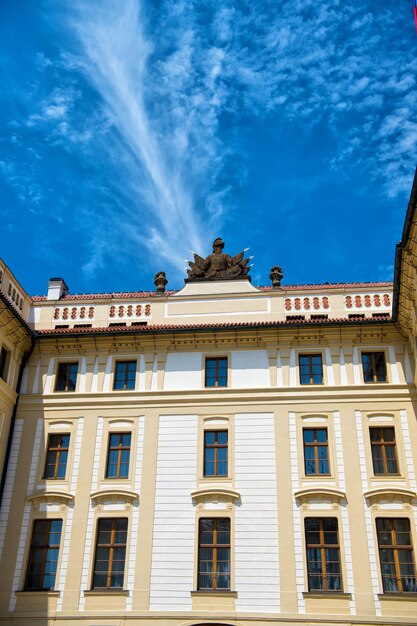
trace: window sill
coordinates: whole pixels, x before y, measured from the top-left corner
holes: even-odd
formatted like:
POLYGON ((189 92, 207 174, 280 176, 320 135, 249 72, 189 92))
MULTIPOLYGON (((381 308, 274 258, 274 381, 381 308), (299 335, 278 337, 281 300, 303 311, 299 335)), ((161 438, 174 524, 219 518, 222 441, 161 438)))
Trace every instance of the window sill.
POLYGON ((22 590, 16 591, 16 595, 24 597, 37 596, 41 594, 47 597, 59 597, 60 595, 60 591, 54 590, 35 590, 29 589, 27 590, 22 590))
POLYGON ((317 473, 319 474, 306 474, 301 478, 304 480, 316 480, 320 479, 335 480, 335 476, 329 473, 327 474, 321 474, 317 473))
POLYGON ((417 592, 387 592, 378 594, 378 598, 381 600, 387 599, 388 600, 400 601, 409 600, 413 602, 417 602, 417 592))
POLYGON ((344 598, 348 600, 352 598, 351 593, 340 591, 331 591, 327 590, 319 591, 315 591, 303 592, 303 597, 308 598, 332 598, 330 597, 344 598))
POLYGON ((102 588, 104 589, 99 589, 85 590, 84 593, 85 596, 129 596, 129 591, 124 589, 102 588))
POLYGON ((192 597, 216 596, 221 597, 232 597, 237 598, 238 596, 237 591, 224 590, 214 589, 206 589, 208 590, 203 590, 191 591, 190 593, 192 597))

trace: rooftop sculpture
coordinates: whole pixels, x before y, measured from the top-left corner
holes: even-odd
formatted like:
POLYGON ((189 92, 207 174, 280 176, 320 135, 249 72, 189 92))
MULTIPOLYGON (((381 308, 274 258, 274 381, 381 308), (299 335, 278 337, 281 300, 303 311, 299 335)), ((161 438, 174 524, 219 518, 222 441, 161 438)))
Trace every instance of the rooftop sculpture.
POLYGON ((194 261, 188 261, 190 267, 187 271, 188 277, 185 282, 216 280, 229 280, 241 278, 246 278, 250 280, 248 273, 250 269, 249 262, 250 258, 244 258, 245 250, 232 257, 230 255, 223 253, 224 241, 220 238, 216 238, 213 243, 213 253, 204 258, 194 253, 194 261))

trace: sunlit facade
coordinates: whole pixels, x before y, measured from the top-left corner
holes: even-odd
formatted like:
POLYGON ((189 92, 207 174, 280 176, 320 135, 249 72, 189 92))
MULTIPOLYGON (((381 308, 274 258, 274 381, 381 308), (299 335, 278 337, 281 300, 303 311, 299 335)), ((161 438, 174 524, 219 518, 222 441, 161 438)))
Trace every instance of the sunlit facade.
POLYGON ((191 281, 178 291, 147 292, 72 295, 62 279, 51 279, 46 297, 27 297, 3 263, 1 345, 8 351, 8 376, 1 375, 1 463, 7 462, 0 516, 0 624, 113 626, 225 624, 235 626, 274 624, 416 624, 417 611, 416 557, 417 543, 417 458, 415 316, 415 190, 414 186, 402 242, 398 249, 395 282, 285 286, 254 287, 247 278, 191 281), (12 301, 8 283, 13 280, 20 299, 12 301), (9 316, 17 331, 6 334, 9 316), (19 381, 19 365, 27 361, 19 381))

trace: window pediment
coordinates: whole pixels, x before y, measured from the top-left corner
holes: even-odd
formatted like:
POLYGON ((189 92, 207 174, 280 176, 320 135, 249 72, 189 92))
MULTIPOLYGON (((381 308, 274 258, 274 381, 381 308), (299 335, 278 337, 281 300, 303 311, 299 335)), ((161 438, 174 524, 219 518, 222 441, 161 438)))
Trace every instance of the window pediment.
POLYGON ((343 491, 335 488, 329 487, 312 487, 303 489, 298 491, 293 494, 296 499, 306 499, 320 497, 332 500, 339 500, 346 499, 346 493, 343 491))
POLYGON ((206 487, 193 491, 191 494, 192 500, 197 503, 212 502, 214 503, 219 502, 226 502, 231 503, 235 502, 240 499, 240 494, 237 492, 231 489, 219 487, 206 487))
POLYGON ((108 500, 115 501, 119 501, 133 503, 134 501, 139 499, 139 493, 130 490, 120 489, 106 489, 104 490, 100 490, 92 493, 90 497, 92 501, 97 503, 108 500))
POLYGON ((417 497, 417 493, 416 492, 403 487, 397 487, 388 486, 384 487, 379 487, 368 491, 363 494, 365 498, 371 500, 375 500, 381 497, 400 497, 406 499, 412 499, 417 497))
POLYGON ((62 491, 58 490, 51 490, 49 491, 38 491, 31 495, 26 498, 27 501, 36 503, 44 501, 45 502, 56 502, 68 504, 74 500, 74 495, 67 492, 62 491))

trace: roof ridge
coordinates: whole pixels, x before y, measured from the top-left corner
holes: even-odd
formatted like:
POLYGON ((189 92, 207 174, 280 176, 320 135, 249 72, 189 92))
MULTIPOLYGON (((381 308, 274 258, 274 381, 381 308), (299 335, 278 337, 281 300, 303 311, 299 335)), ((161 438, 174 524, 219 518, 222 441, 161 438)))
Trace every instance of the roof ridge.
MULTIPOLYGON (((370 281, 366 282, 346 282, 324 283, 297 284, 291 285, 283 285, 280 289, 276 289, 271 285, 260 286, 256 288, 261 291, 279 291, 309 289, 332 289, 354 287, 393 287, 393 281, 370 281)), ((155 296, 160 297, 155 291, 136 291, 118 292, 113 292, 68 294, 60 299, 59 302, 69 302, 75 300, 107 299, 131 297, 136 298, 142 298, 155 296)), ((31 296, 32 302, 46 301, 48 296, 42 295, 35 295, 31 296)), ((162 295, 166 296, 175 294, 182 290, 168 290, 162 295)))

